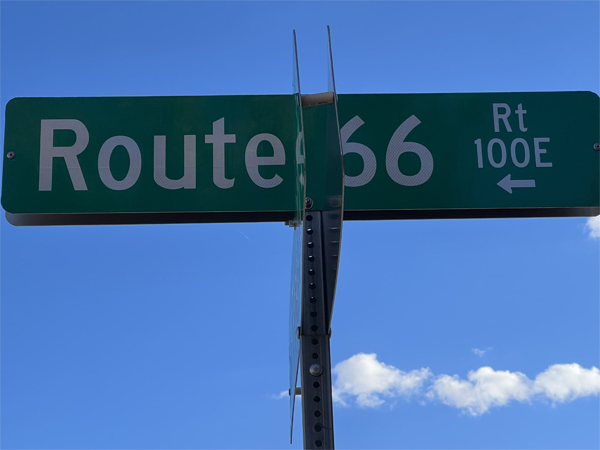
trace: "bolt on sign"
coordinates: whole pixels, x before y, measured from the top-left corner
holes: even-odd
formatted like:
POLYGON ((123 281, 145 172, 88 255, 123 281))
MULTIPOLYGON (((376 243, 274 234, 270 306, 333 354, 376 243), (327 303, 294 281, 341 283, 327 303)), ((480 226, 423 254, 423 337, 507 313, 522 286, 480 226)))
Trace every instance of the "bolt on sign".
MULTIPOLYGON (((82 98, 16 98, 7 103, 1 204, 13 224, 213 222, 218 221, 292 221, 296 208, 294 100, 292 95, 246 96, 82 98)), ((590 92, 536 92, 532 93, 389 94, 347 94, 338 96, 345 176, 344 219, 368 219, 446 217, 590 216, 599 214, 599 151, 593 148, 600 142, 598 96, 590 92)), ((306 161, 307 171, 319 172, 318 161, 306 161)), ((310 108, 304 112, 307 121, 314 112, 310 108)), ((315 177, 315 183, 325 182, 324 177, 315 177)))

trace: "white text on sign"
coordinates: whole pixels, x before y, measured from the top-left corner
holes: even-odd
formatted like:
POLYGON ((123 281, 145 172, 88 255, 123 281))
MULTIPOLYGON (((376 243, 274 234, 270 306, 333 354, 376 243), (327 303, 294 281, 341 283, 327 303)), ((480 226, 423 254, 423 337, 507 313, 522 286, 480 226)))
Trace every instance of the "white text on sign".
MULTIPOLYGON (((510 158, 515 167, 519 168, 523 168, 529 165, 531 158, 531 148, 529 142, 525 139, 521 137, 517 137, 510 142, 510 158)), ((507 146, 503 140, 498 138, 493 138, 487 144, 487 160, 492 167, 497 168, 503 168, 508 160, 507 146)), ((511 109, 509 105, 505 103, 493 103, 493 112, 494 132, 498 133, 502 131, 502 126, 506 132, 513 132, 509 119, 511 113, 511 109)), ((548 150, 541 145, 551 142, 548 137, 535 137, 533 140, 533 153, 536 167, 552 167, 552 162, 542 160, 543 156, 548 150)), ((524 133, 529 129, 525 126, 524 115, 528 112, 523 109, 523 105, 519 104, 515 112, 518 118, 518 127, 519 131, 524 133)), ((484 168, 484 159, 482 138, 474 141, 476 146, 477 156, 477 164, 478 168, 484 168)))
MULTIPOLYGON (((522 137, 515 137, 510 144, 510 159, 516 168, 524 168, 528 166, 531 160, 531 149, 528 141, 522 137)), ((507 147, 503 139, 493 137, 487 144, 487 159, 490 165, 495 168, 503 168, 508 160, 507 147)), ((494 133, 501 133, 503 126, 505 132, 513 133, 514 119, 512 127, 509 119, 512 111, 510 106, 505 103, 492 103, 494 133)), ((533 137, 533 152, 535 163, 535 167, 542 168, 552 167, 552 162, 541 160, 547 151, 545 145, 551 141, 548 137, 533 137)), ((510 172, 496 184, 511 195, 513 188, 536 188, 535 179, 512 179, 510 172)), ((515 111, 517 118, 519 132, 524 133, 528 131, 524 117, 527 112, 523 107, 523 103, 519 103, 515 111)), ((477 165, 480 169, 484 167, 484 160, 482 139, 475 140, 477 156, 477 165)))
MULTIPOLYGON (((399 185, 406 186, 416 186, 424 184, 432 176, 434 165, 433 156, 426 147, 418 143, 405 141, 408 134, 422 122, 413 114, 401 124, 393 134, 389 142, 386 153, 386 170, 390 178, 399 185), (404 153, 414 153, 420 158, 420 171, 413 175, 406 175, 399 169, 399 158, 404 153)), ((371 181, 375 175, 377 168, 377 162, 374 152, 362 143, 347 142, 350 136, 365 123, 359 116, 355 116, 342 127, 340 131, 342 146, 344 154, 353 153, 360 155, 363 160, 363 171, 357 176, 345 176, 345 186, 352 187, 359 187, 365 185, 371 181)))
MULTIPOLYGON (((39 191, 52 191, 53 164, 55 158, 63 158, 75 191, 87 191, 88 187, 77 156, 87 149, 89 142, 89 131, 81 121, 74 119, 41 120, 39 191), (58 130, 69 130, 75 133, 74 145, 63 147, 54 145, 54 133, 58 130)), ((422 122, 413 114, 399 125, 391 137, 385 155, 385 165, 388 176, 396 183, 403 186, 419 186, 429 180, 433 172, 434 162, 431 152, 422 144, 406 141, 408 134, 422 122), (420 161, 420 170, 414 175, 404 174, 399 166, 400 156, 405 153, 415 153, 420 161)), ((103 184, 110 189, 118 191, 126 190, 135 185, 140 176, 142 168, 142 153, 135 140, 127 136, 114 136, 107 139, 98 150, 98 174, 103 184), (110 159, 115 149, 120 146, 124 147, 129 157, 129 166, 126 176, 118 181, 111 172, 110 159)), ((259 171, 259 166, 283 166, 286 162, 284 145, 277 136, 267 133, 260 133, 251 138, 245 148, 245 168, 249 177, 256 186, 263 188, 272 188, 282 184, 283 178, 277 174, 270 178, 264 178, 259 171), (258 156, 257 148, 264 141, 270 144, 273 156, 258 156)), ((153 177, 157 185, 167 190, 186 189, 196 189, 197 135, 183 135, 183 175, 177 179, 168 178, 166 174, 167 146, 166 135, 155 135, 153 139, 153 177)), ((363 170, 358 176, 345 176, 345 186, 356 187, 365 185, 373 179, 377 170, 377 160, 372 150, 363 144, 347 142, 351 135, 365 123, 356 115, 341 128, 343 154, 356 153, 363 159, 363 170)), ((213 161, 213 184, 220 189, 231 189, 235 183, 235 177, 227 178, 225 165, 227 144, 236 144, 236 134, 225 132, 225 117, 212 123, 212 134, 205 135, 204 143, 212 145, 213 161)), ((303 163, 303 157, 298 154, 298 162, 303 163)))
MULTIPOLYGON (((89 141, 89 131, 81 121, 75 119, 41 120, 39 191, 52 191, 53 158, 64 158, 75 191, 84 191, 88 190, 77 156, 87 148, 89 141), (54 134, 55 130, 72 130, 75 134, 75 143, 67 147, 54 146, 54 134)), ((103 184, 111 190, 125 190, 131 188, 137 181, 141 173, 142 159, 140 148, 132 138, 125 136, 113 136, 105 141, 98 151, 98 173, 103 184), (115 180, 110 168, 110 157, 117 146, 125 147, 129 157, 129 166, 127 174, 123 180, 115 180)), ((261 133, 251 138, 245 148, 245 168, 251 180, 261 188, 274 188, 283 181, 279 174, 267 179, 262 177, 258 171, 259 166, 280 166, 285 164, 285 151, 280 139, 270 133, 261 133), (264 141, 269 142, 273 151, 273 156, 257 156, 258 145, 264 141)), ((154 180, 160 186, 166 189, 196 189, 196 135, 184 135, 184 175, 178 179, 171 179, 166 176, 166 136, 154 136, 154 180)), ((225 119, 221 118, 213 123, 213 133, 205 136, 205 142, 213 145, 213 183, 221 189, 232 188, 236 178, 225 178, 225 144, 236 142, 236 134, 225 134, 225 119)))

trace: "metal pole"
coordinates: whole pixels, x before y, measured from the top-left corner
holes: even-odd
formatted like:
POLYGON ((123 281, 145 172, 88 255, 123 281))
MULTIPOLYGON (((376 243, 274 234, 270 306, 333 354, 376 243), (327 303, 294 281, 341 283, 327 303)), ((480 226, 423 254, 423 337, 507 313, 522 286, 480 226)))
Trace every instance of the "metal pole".
POLYGON ((305 217, 304 236, 303 287, 301 325, 299 334, 300 342, 301 390, 304 449, 334 449, 333 412, 330 349, 330 311, 327 304, 326 289, 326 265, 323 257, 327 252, 324 243, 323 219, 321 211, 307 212, 305 217))

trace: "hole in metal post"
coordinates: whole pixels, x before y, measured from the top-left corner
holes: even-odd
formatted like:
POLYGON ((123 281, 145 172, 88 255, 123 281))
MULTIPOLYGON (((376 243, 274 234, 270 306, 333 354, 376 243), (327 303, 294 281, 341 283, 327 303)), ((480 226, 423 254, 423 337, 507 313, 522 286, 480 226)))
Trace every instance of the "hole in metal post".
POLYGON ((317 409, 314 413, 315 418, 316 417, 320 417, 321 416, 321 412, 318 410, 317 409))
POLYGON ((318 382, 314 382, 313 385, 313 387, 318 388, 320 387, 320 383, 318 382))
POLYGON ((312 215, 308 214, 310 215, 307 215, 305 219, 307 220, 305 221, 312 221, 313 218, 312 215))
POLYGON ((318 423, 316 423, 314 427, 315 431, 319 432, 321 431, 323 427, 322 424, 318 423))
POLYGON ((318 330, 318 326, 316 325, 312 325, 311 327, 311 331, 316 332, 318 330))
POLYGON ((312 339, 311 342, 313 345, 317 345, 318 344, 318 340, 316 339, 312 339))
POLYGON ((313 400, 315 401, 313 402, 317 402, 317 403, 321 401, 321 398, 319 396, 315 396, 313 400))
POLYGON ((321 440, 317 440, 316 439, 315 444, 317 447, 321 447, 322 446, 322 442, 321 440))
POLYGON ((312 311, 310 314, 310 316, 314 318, 315 317, 317 317, 317 313, 316 311, 312 311))
POLYGON ((309 301, 312 303, 316 303, 317 300, 316 297, 310 297, 309 301))
POLYGON ((311 355, 313 359, 318 359, 319 357, 318 353, 314 353, 311 355))

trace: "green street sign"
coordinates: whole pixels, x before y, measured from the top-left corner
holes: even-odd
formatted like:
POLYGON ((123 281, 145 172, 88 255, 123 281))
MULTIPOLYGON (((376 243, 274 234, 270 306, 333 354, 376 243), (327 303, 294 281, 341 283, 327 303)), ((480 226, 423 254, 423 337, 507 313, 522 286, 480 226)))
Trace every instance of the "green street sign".
POLYGON ((590 92, 535 93, 412 94, 340 95, 339 103, 341 132, 345 156, 345 218, 376 218, 409 217, 411 213, 416 217, 479 217, 579 215, 598 215, 599 197, 599 153, 593 146, 600 141, 598 96, 590 92))
POLYGON ((276 219, 294 208, 293 190, 294 186, 292 111, 292 96, 220 96, 214 97, 53 98, 15 98, 8 103, 6 112, 5 153, 2 196, 2 205, 7 212, 14 214, 68 214, 171 213, 254 213, 269 218, 273 212, 276 219))
MULTIPOLYGON (((294 98, 290 95, 254 96, 85 98, 15 98, 6 107, 2 203, 10 222, 17 224, 79 223, 152 223, 228 221, 292 221, 296 209, 295 186, 294 98)), ((593 146, 600 141, 598 96, 590 92, 544 92, 536 93, 412 94, 347 94, 338 96, 345 177, 344 219, 597 215, 599 211, 599 153, 593 146)), ((327 180, 318 155, 305 160, 308 192, 327 180)), ((322 120, 318 108, 306 108, 303 115, 307 122, 322 120)))

